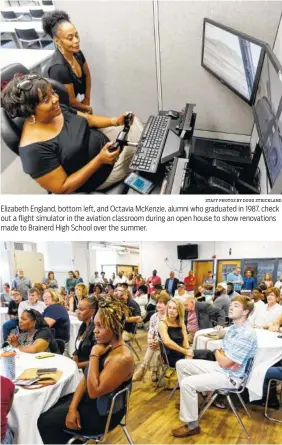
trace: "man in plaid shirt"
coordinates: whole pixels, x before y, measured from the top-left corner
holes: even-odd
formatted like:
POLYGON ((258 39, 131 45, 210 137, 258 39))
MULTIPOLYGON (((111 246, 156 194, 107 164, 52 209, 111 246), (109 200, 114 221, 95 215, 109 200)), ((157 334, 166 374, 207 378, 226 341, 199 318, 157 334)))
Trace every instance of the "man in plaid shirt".
POLYGON ((215 362, 204 360, 190 360, 184 359, 180 360, 176 363, 176 367, 180 389, 180 419, 185 424, 171 431, 174 437, 184 437, 200 433, 200 428, 198 424, 198 399, 197 392, 214 391, 218 389, 227 388, 233 389, 239 386, 245 374, 245 370, 248 359, 254 357, 257 349, 257 338, 254 330, 250 325, 247 319, 254 307, 253 301, 248 297, 239 295, 233 298, 229 310, 229 318, 233 320, 234 324, 229 328, 222 343, 222 349, 215 350, 215 362))

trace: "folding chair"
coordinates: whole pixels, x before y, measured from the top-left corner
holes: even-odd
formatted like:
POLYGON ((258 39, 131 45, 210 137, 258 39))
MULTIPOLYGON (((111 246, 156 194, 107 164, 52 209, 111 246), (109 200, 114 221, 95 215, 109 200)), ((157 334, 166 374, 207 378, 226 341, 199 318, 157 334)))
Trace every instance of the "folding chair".
MULTIPOLYGON (((265 406, 265 410, 264 414, 268 419, 279 423, 282 424, 282 421, 275 418, 269 416, 267 410, 268 412, 268 406, 270 390, 272 382, 276 382, 274 383, 280 382, 281 384, 282 380, 275 379, 271 379, 268 384, 266 400, 265 406)), ((281 390, 280 397, 280 406, 281 404, 282 396, 282 392, 281 390)))
MULTIPOLYGON (((159 339, 159 343, 160 351, 161 362, 162 372, 157 383, 156 384, 154 389, 156 390, 164 377, 167 371, 169 370, 174 374, 176 371, 175 367, 170 366, 166 350, 164 345, 161 339, 159 339)), ((174 394, 179 386, 179 385, 178 381, 177 381, 168 399, 166 406, 167 407, 174 394)))
POLYGON ((134 325, 134 330, 132 334, 132 339, 127 341, 126 342, 126 343, 137 358, 138 361, 140 361, 140 358, 137 352, 132 343, 135 342, 141 352, 142 350, 142 349, 136 337, 137 329, 137 324, 134 325))
POLYGON ((94 435, 82 435, 76 432, 69 430, 64 430, 73 436, 66 444, 71 444, 77 440, 81 441, 83 443, 89 443, 89 441, 93 441, 97 444, 104 442, 109 432, 113 431, 117 426, 121 427, 128 441, 128 443, 134 445, 134 444, 127 429, 127 419, 129 407, 129 400, 131 388, 131 383, 121 390, 112 397, 105 428, 104 432, 100 434, 94 435), (118 401, 122 406, 118 409, 125 409, 125 415, 118 425, 111 429, 110 428, 110 424, 112 415, 115 411, 116 406, 118 401))
POLYGON ((241 427, 244 431, 249 440, 250 438, 248 432, 241 419, 231 399, 230 394, 236 394, 247 414, 250 419, 251 417, 241 396, 241 394, 244 390, 248 381, 252 369, 254 358, 250 358, 246 365, 245 372, 245 376, 239 388, 236 389, 226 388, 215 390, 202 410, 199 415, 200 420, 204 414, 216 399, 218 395, 225 396, 227 400, 229 405, 237 419, 241 427))

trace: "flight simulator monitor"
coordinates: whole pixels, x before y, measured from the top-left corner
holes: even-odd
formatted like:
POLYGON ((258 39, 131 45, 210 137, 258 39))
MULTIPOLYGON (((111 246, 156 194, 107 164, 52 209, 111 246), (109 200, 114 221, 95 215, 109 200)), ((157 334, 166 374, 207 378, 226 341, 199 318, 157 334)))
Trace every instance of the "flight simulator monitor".
MULTIPOLYGON (((257 128, 259 136, 259 142, 262 148, 268 172, 269 180, 272 188, 277 181, 282 179, 282 67, 275 55, 268 45, 266 45, 264 59, 260 78, 253 108, 257 128)), ((279 192, 282 193, 282 186, 279 192)))
POLYGON ((205 18, 203 28, 202 66, 236 94, 250 105, 253 105, 262 64, 264 52, 264 42, 246 35, 226 26, 205 18))

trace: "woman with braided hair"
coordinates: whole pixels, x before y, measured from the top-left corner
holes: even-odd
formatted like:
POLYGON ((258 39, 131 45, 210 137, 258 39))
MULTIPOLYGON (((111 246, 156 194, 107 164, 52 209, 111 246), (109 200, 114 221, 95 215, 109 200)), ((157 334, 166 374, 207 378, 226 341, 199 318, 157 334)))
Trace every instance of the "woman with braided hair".
MULTIPOLYGON (((131 383, 134 367, 134 360, 130 351, 122 339, 123 328, 128 312, 127 306, 122 301, 115 299, 108 301, 102 299, 98 301, 99 308, 94 320, 94 332, 97 343, 93 346, 89 359, 89 364, 86 368, 83 377, 74 394, 70 394, 61 398, 51 409, 41 415, 38 421, 38 427, 44 444, 65 443, 71 438, 63 429, 68 428, 79 434, 92 435, 103 433, 106 423, 108 410, 111 396, 131 383)), ((117 426, 125 414, 125 410, 123 408, 113 413, 110 428, 117 426)))

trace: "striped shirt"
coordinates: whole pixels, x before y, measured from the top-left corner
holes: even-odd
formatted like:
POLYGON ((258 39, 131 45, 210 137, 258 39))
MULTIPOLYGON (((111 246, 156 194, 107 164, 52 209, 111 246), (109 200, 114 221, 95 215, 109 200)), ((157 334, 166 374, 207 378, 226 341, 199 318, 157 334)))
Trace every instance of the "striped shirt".
POLYGON ((247 319, 246 322, 241 326, 232 325, 228 330, 223 340, 222 345, 222 349, 227 357, 239 366, 239 368, 235 367, 227 368, 223 368, 224 372, 228 373, 230 377, 240 378, 244 378, 245 374, 245 369, 248 359, 249 359, 255 356, 257 349, 257 339, 255 331, 250 325, 247 319))

